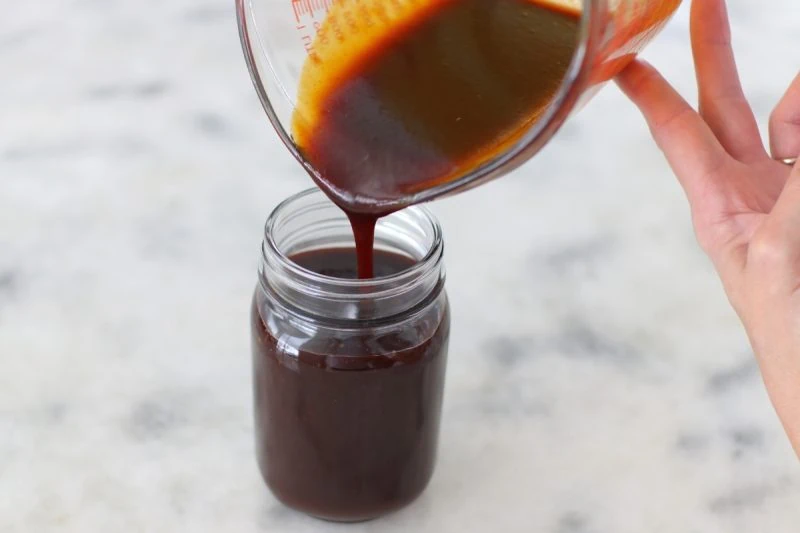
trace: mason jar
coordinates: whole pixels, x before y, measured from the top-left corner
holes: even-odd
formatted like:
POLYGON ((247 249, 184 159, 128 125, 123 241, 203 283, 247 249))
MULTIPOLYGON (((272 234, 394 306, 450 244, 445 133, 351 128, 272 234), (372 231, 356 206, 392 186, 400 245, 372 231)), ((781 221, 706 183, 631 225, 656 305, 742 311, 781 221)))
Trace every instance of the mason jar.
POLYGON ((421 494, 432 476, 437 450, 450 325, 449 307, 445 287, 441 226, 426 208, 412 207, 380 219, 375 230, 375 279, 357 279, 353 235, 346 215, 316 188, 296 195, 279 204, 266 223, 258 280, 252 305, 252 342, 255 420, 258 465, 270 491, 287 506, 319 518, 337 521, 366 521, 406 506, 421 494))

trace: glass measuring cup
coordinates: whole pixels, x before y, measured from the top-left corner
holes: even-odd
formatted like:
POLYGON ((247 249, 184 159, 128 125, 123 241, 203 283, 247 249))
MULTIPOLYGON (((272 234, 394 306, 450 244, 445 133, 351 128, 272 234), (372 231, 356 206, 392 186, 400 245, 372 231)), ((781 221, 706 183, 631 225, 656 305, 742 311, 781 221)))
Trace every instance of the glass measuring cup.
MULTIPOLYGON (((415 183, 413 187, 378 188, 358 187, 354 190, 332 187, 315 165, 311 164, 293 134, 292 126, 296 124, 298 116, 308 111, 298 99, 305 65, 312 61, 319 63, 327 60, 330 40, 367 40, 385 18, 405 9, 423 9, 427 6, 452 4, 467 0, 236 0, 241 40, 248 67, 257 92, 266 112, 283 142, 318 184, 327 184, 326 191, 336 202, 355 212, 386 212, 469 189, 513 170, 538 152, 553 136, 572 113, 577 112, 604 84, 615 76, 658 33, 680 4, 682 0, 527 0, 533 4, 576 13, 578 20, 577 43, 560 85, 545 107, 516 131, 489 153, 439 179, 415 183), (371 10, 379 15, 370 19, 361 15, 371 10), (332 19, 339 21, 334 28, 330 28, 332 19)), ((381 156, 364 150, 356 156, 364 159, 381 156)), ((397 178, 385 175, 368 177, 372 180, 397 178)), ((364 136, 373 135, 373 131, 363 131, 364 136)))

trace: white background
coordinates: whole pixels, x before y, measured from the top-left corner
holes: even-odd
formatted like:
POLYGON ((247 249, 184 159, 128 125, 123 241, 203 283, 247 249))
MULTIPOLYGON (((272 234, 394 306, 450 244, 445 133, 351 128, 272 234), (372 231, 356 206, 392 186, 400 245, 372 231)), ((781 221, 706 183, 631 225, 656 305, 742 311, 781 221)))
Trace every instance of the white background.
MULTIPOLYGON (((431 487, 415 505, 387 519, 345 528, 298 516, 277 504, 263 486, 253 460, 248 313, 262 224, 270 210, 285 196, 311 185, 268 127, 250 84, 240 52, 231 2, 220 0, 57 0, 22 2, 3 1, 0 21, 0 524, 1 532, 398 532, 709 533, 796 532, 800 521, 798 465, 770 407, 744 336, 708 263, 695 244, 683 196, 635 110, 611 85, 535 159, 512 176, 432 206, 445 227, 449 287, 454 319, 440 461, 431 487)), ((745 86, 762 124, 800 65, 800 36, 796 0, 731 0, 734 34, 745 86)), ((695 92, 688 38, 688 5, 646 54, 693 101, 695 92)))

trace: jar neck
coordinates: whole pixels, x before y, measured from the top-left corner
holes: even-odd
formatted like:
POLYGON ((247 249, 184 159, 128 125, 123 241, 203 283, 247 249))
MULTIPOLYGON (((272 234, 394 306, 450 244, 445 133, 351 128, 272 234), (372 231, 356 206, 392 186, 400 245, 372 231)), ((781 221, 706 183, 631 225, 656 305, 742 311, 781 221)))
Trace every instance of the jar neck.
POLYGON ((444 283, 443 246, 440 225, 428 210, 418 206, 411 207, 380 219, 375 230, 375 249, 407 257, 414 261, 408 269, 389 276, 370 279, 341 279, 320 274, 299 266, 291 258, 299 254, 318 250, 354 248, 352 231, 347 216, 318 189, 311 189, 289 198, 275 209, 266 223, 259 273, 261 289, 278 305, 295 314, 319 320, 346 321, 366 321, 383 320, 407 314, 436 298, 444 283))

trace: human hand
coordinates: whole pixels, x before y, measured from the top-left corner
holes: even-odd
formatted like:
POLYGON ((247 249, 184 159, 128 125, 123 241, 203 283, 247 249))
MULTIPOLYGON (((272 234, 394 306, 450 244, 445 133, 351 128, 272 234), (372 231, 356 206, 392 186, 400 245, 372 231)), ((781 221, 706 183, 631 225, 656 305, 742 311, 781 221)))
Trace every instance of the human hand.
POLYGON ((800 74, 796 78, 773 113, 770 121, 771 157, 763 145, 753 113, 743 93, 731 46, 731 34, 724 0, 693 0, 691 18, 692 45, 699 91, 699 112, 695 111, 652 66, 640 61, 633 62, 616 80, 645 116, 655 140, 666 156, 688 197, 698 241, 715 265, 730 301, 744 324, 758 360, 769 395, 796 451, 800 456, 800 164, 791 166, 779 160, 797 157, 800 152, 800 74))

